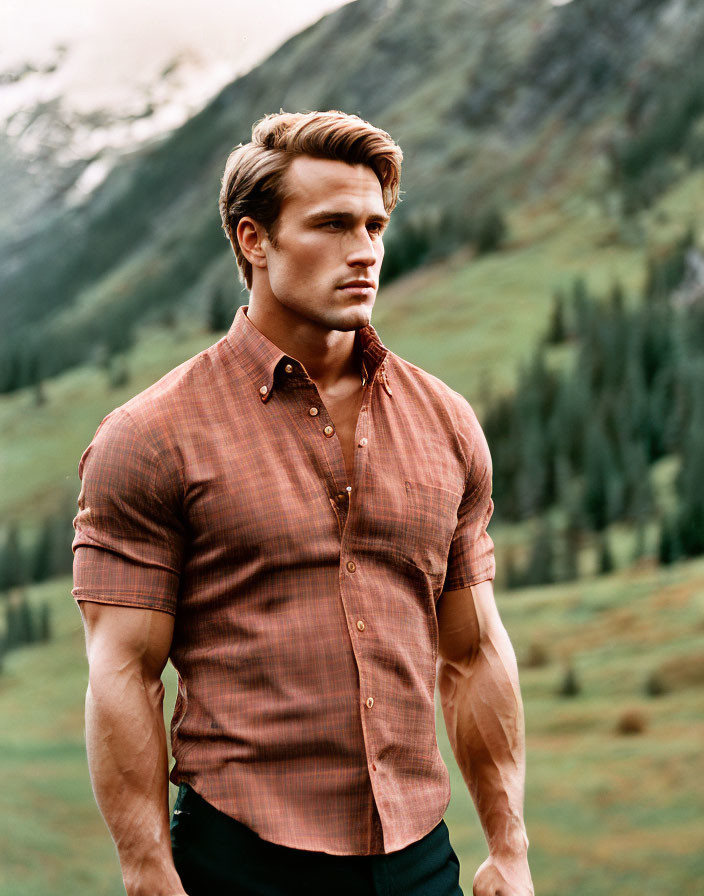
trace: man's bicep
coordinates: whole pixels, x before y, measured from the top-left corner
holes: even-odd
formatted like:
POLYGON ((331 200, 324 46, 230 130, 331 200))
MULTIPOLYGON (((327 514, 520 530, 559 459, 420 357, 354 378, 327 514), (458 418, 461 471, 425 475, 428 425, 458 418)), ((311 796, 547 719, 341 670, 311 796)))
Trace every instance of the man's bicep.
POLYGON ((160 677, 168 659, 173 637, 174 616, 168 612, 80 599, 78 603, 82 615, 86 637, 86 648, 91 671, 123 669, 127 666, 135 664, 145 673, 154 678, 160 677))
POLYGON ((478 649, 482 639, 496 626, 502 624, 499 615, 494 596, 492 580, 487 580, 458 590, 443 591, 437 606, 437 614, 439 637, 439 655, 445 660, 458 662, 474 655, 478 649))
POLYGON ((78 465, 82 484, 78 500, 78 513, 74 520, 74 585, 72 592, 76 600, 96 601, 175 612, 184 547, 184 530, 179 476, 154 449, 142 428, 138 427, 126 412, 117 409, 104 419, 78 465))

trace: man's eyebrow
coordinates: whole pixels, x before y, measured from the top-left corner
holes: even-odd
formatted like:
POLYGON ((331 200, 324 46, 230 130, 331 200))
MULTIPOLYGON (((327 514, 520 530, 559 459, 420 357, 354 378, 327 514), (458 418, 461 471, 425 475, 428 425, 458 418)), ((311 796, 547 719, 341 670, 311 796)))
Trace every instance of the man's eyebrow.
MULTIPOLYGON (((329 219, 339 219, 347 221, 353 220, 356 216, 349 212, 330 210, 324 210, 305 216, 304 220, 309 223, 317 223, 329 219)), ((390 219, 390 215, 383 213, 373 213, 367 216, 367 221, 376 222, 387 224, 390 219)))

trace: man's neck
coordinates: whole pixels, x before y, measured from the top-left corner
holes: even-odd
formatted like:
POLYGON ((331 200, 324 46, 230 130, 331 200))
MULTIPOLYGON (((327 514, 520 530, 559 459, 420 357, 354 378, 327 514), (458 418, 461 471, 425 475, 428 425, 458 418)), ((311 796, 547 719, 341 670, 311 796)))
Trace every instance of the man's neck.
POLYGON ((360 383, 361 357, 361 346, 355 331, 329 330, 301 317, 278 303, 275 309, 268 307, 268 303, 257 300, 251 295, 246 314, 251 323, 277 347, 300 362, 321 391, 334 393, 342 388, 346 390, 352 380, 360 383))

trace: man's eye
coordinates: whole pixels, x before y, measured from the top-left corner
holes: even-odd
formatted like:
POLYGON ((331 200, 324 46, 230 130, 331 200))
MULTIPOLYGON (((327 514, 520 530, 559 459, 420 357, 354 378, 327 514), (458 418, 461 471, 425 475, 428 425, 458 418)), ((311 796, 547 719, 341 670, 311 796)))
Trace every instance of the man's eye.
POLYGON ((383 228, 380 222, 376 222, 369 225, 369 230, 370 230, 375 233, 381 233, 383 228))
POLYGON ((333 229, 338 229, 344 226, 343 222, 339 220, 332 220, 327 222, 322 226, 333 227, 333 229))

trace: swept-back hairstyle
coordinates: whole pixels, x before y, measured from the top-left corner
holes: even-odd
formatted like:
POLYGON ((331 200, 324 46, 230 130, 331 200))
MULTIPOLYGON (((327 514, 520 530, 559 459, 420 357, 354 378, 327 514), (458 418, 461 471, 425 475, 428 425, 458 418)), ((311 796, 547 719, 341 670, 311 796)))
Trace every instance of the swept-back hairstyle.
POLYGON ((357 116, 334 110, 324 112, 286 113, 282 111, 265 116, 253 126, 251 143, 239 144, 229 155, 222 181, 219 204, 223 228, 235 252, 240 278, 249 290, 252 286, 252 267, 243 254, 236 233, 240 218, 250 216, 263 226, 275 246, 276 224, 284 197, 283 180, 288 167, 296 156, 302 155, 366 165, 372 169, 380 182, 385 210, 390 214, 399 200, 402 151, 389 134, 357 116))

